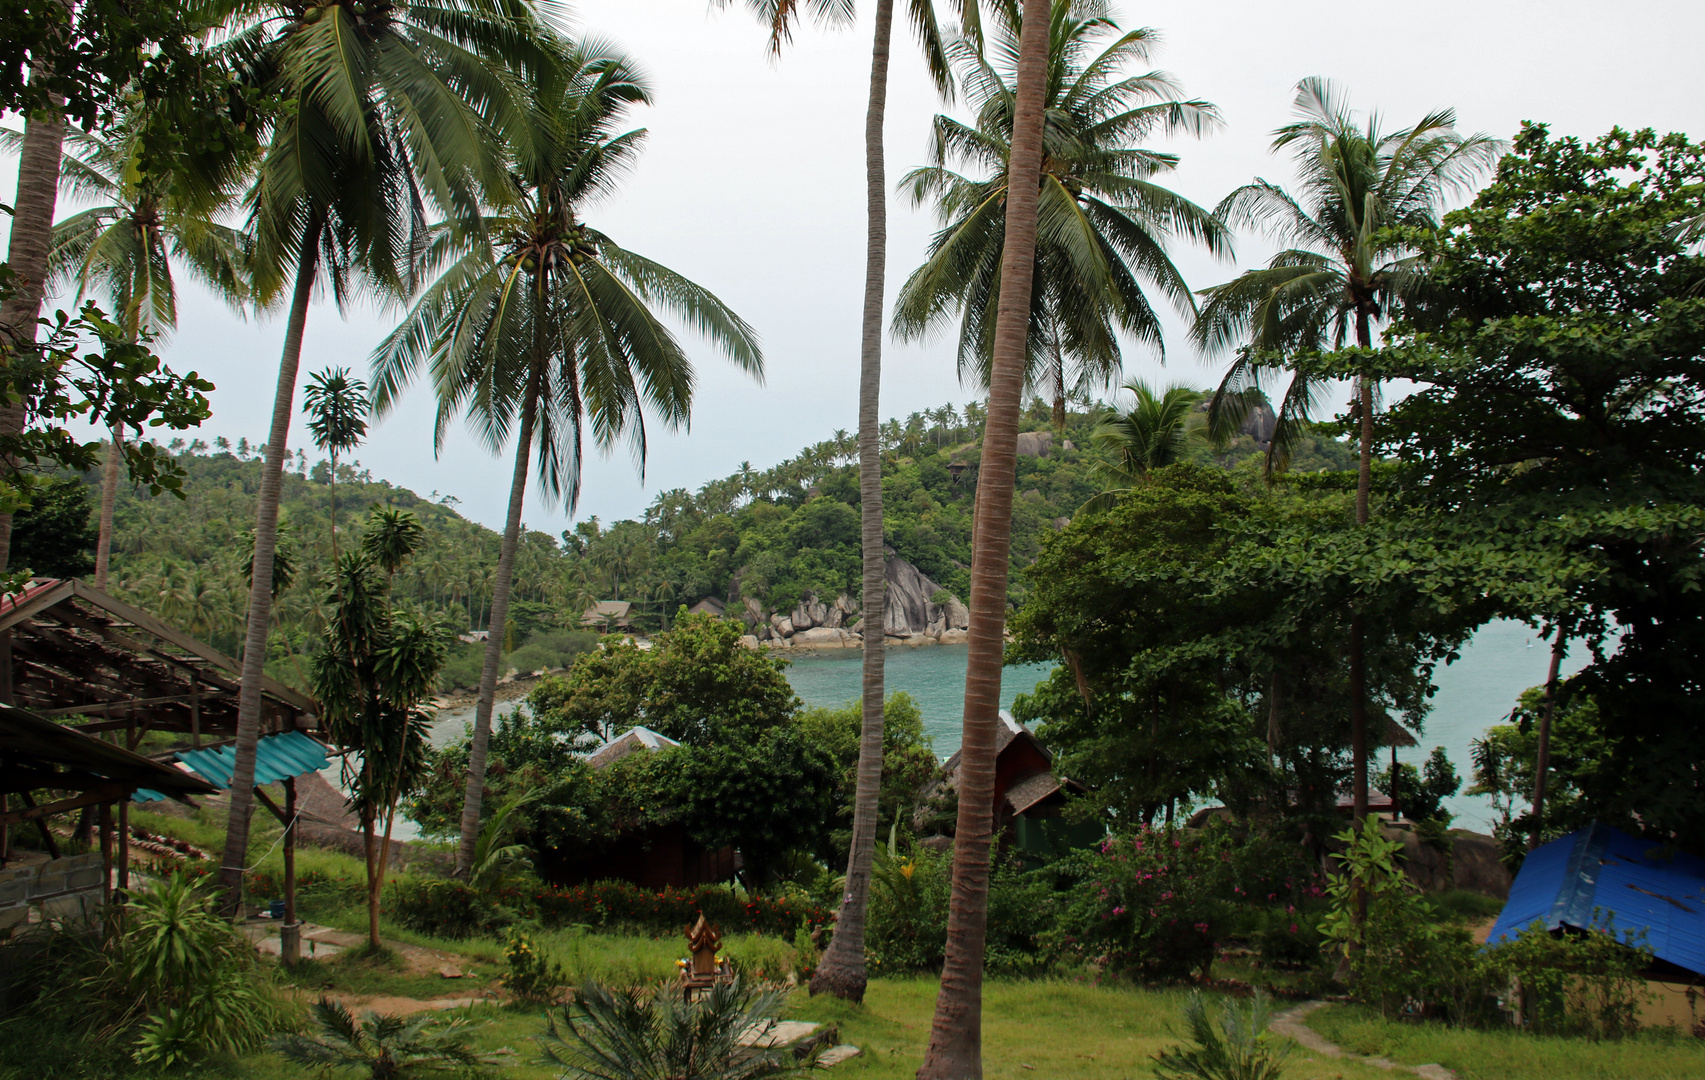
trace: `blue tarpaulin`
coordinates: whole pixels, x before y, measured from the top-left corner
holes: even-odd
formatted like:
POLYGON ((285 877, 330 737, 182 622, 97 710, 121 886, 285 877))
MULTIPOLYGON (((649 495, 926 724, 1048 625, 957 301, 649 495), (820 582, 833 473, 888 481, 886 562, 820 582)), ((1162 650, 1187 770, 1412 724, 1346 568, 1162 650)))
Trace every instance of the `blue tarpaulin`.
POLYGON ((1658 960, 1705 979, 1705 861, 1682 853, 1665 853, 1650 842, 1639 840, 1602 823, 1594 824, 1529 852, 1511 888, 1510 898, 1490 932, 1488 945, 1511 939, 1537 920, 1549 931, 1592 929, 1610 915, 1619 938, 1625 931, 1644 932, 1644 943, 1658 960))
MULTIPOLYGON (((261 786, 322 769, 328 762, 326 747, 301 731, 289 731, 265 737, 258 741, 254 785, 261 786)), ((180 763, 191 771, 223 789, 228 788, 235 768, 235 746, 227 745, 215 749, 179 751, 176 755, 180 763)), ((137 789, 134 796, 136 801, 152 801, 164 798, 158 792, 137 789)))

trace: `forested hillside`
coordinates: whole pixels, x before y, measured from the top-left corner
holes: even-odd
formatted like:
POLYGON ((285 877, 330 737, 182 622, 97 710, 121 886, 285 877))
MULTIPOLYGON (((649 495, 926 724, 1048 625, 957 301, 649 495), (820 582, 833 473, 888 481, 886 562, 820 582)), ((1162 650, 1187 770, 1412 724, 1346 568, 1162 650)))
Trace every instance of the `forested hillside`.
MULTIPOLYGON (((517 668, 553 667, 590 644, 578 617, 599 599, 630 600, 639 630, 659 630, 677 608, 710 597, 735 605, 751 599, 766 612, 789 610, 806 596, 859 598, 858 498, 855 438, 840 432, 768 470, 740 469, 697 490, 662 491, 638 521, 582 521, 559 535, 529 531, 519 552, 510 625, 503 630, 517 668)), ((334 487, 329 463, 298 453, 285 476, 281 534, 291 573, 278 598, 271 670, 285 681, 300 682, 327 608, 334 488, 340 539, 347 549, 369 510, 387 504, 416 513, 427 531, 425 549, 399 574, 395 594, 440 616, 449 630, 486 629, 499 535, 459 515, 452 497, 426 498, 373 477, 356 462, 340 464, 334 487)), ((259 447, 222 440, 170 444, 187 473, 184 499, 120 491, 110 586, 114 592, 173 621, 230 653, 239 649, 251 529, 261 464, 259 447)), ((885 424, 884 487, 888 542, 900 556, 958 597, 967 595, 971 510, 977 483, 981 412, 944 406, 885 424)), ((1092 467, 1110 456, 1089 439, 1099 407, 1069 413, 1063 435, 1050 428, 1048 408, 1039 401, 1026 415, 1028 453, 1019 459, 1013 545, 1016 570, 1034 559, 1042 538, 1099 491, 1092 467)), ((71 537, 66 524, 95 510, 98 478, 93 472, 43 505, 37 524, 20 523, 22 551, 39 551, 37 573, 87 573, 94 531, 71 537)), ((1221 450, 1193 439, 1186 455, 1201 463, 1253 470, 1262 454, 1245 434, 1221 450)), ((1346 468, 1351 449, 1321 433, 1295 457, 1293 469, 1346 468)), ((478 671, 472 648, 447 670, 448 684, 470 684, 478 671)))

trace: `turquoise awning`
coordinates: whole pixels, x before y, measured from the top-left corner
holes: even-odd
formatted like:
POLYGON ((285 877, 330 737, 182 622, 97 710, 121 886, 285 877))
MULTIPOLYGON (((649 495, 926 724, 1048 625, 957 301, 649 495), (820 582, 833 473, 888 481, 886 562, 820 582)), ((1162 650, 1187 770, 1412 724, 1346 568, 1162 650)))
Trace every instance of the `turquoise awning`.
MULTIPOLYGON (((302 732, 290 731, 264 737, 258 741, 255 769, 255 786, 262 786, 322 769, 329 762, 325 745, 302 732)), ((180 751, 176 756, 183 767, 223 789, 228 788, 235 769, 235 748, 231 744, 213 749, 180 751)), ((150 790, 138 789, 133 796, 135 801, 144 802, 159 800, 165 796, 150 790)))

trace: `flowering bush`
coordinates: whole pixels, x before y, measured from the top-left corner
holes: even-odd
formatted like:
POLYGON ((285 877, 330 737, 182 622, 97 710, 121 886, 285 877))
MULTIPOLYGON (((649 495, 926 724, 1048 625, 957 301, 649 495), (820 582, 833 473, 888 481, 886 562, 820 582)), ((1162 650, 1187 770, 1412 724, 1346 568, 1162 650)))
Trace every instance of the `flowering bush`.
POLYGON ((1110 972, 1150 978, 1180 978, 1210 968, 1226 914, 1226 905, 1217 895, 1227 878, 1228 842, 1218 830, 1206 833, 1144 827, 1131 835, 1110 837, 1097 848, 1076 853, 1056 865, 1054 871, 1076 879, 1076 887, 1069 889, 1056 927, 1047 937, 1060 953, 1103 965, 1110 972))
POLYGON ((508 933, 504 955, 509 970, 504 979, 504 986, 518 1000, 530 1003, 554 1003, 559 997, 567 979, 561 964, 551 960, 539 950, 528 936, 514 929, 508 933))

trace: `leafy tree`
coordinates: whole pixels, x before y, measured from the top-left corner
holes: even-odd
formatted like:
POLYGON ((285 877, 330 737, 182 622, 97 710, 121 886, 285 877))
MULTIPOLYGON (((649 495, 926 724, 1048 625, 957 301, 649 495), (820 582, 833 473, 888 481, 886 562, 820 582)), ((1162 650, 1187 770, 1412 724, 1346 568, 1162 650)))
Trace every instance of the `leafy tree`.
MULTIPOLYGON (((898 691, 885 703, 883 768, 877 813, 878 821, 900 822, 903 830, 909 830, 911 817, 918 800, 918 793, 939 773, 940 765, 923 730, 921 714, 911 696, 898 691)), ((842 776, 836 800, 843 816, 856 800, 856 778, 862 730, 862 714, 856 702, 839 708, 809 707, 800 716, 798 723, 802 738, 831 755, 842 776)), ((844 846, 837 835, 837 848, 844 846)))
POLYGON ((1462 782, 1443 747, 1435 747, 1420 769, 1401 761, 1395 766, 1396 780, 1392 779, 1394 769, 1389 768, 1380 773, 1374 781, 1382 790, 1397 797, 1404 816, 1416 822, 1447 824, 1452 816, 1442 808, 1444 799, 1457 795, 1462 782))
POLYGON ((496 169, 486 122, 511 105, 514 83, 507 73, 546 61, 533 9, 515 0, 455 0, 390 4, 375 10, 356 0, 336 0, 306 9, 273 0, 242 0, 226 9, 231 55, 245 83, 279 99, 280 107, 263 116, 266 143, 248 199, 254 244, 251 271, 255 296, 268 301, 290 284, 290 299, 265 463, 256 505, 255 584, 249 597, 231 802, 222 874, 229 906, 235 909, 252 805, 251 792, 272 599, 267 587, 274 551, 283 467, 308 306, 318 286, 328 283, 340 306, 361 283, 390 294, 406 293, 428 204, 460 221, 474 220, 479 201, 478 182, 496 169))
MULTIPOLYGON (((1498 144, 1484 135, 1464 136, 1455 131, 1455 111, 1441 110, 1398 132, 1381 132, 1377 114, 1362 127, 1332 83, 1312 76, 1299 84, 1294 108, 1299 119, 1275 132, 1273 150, 1293 148, 1302 182, 1301 199, 1262 179, 1232 192, 1216 211, 1227 220, 1265 228, 1287 246, 1264 267, 1209 290, 1193 332, 1197 341, 1210 350, 1248 341, 1217 392, 1210 411, 1226 426, 1253 400, 1242 391, 1255 389, 1274 352, 1318 349, 1329 340, 1371 348, 1374 322, 1416 298, 1426 280, 1414 260, 1414 235, 1435 229, 1442 199, 1476 179, 1498 152, 1498 144)), ((1354 814, 1358 820, 1367 813, 1367 753, 1364 625, 1360 613, 1353 613, 1350 634, 1354 814)), ((1361 437, 1356 509, 1358 525, 1368 523, 1372 471, 1374 384, 1365 374, 1358 379, 1354 406, 1361 437)), ((1299 421, 1307 417, 1318 383, 1306 373, 1297 374, 1283 398, 1270 444, 1269 461, 1282 465, 1299 421)))
MULTIPOLYGON (((1217 254, 1229 254, 1229 241, 1219 221, 1209 212, 1155 182, 1155 177, 1176 167, 1177 156, 1139 147, 1138 142, 1157 132, 1199 135, 1219 123, 1216 107, 1201 101, 1180 101, 1172 77, 1160 71, 1125 77, 1128 65, 1147 61, 1155 34, 1146 28, 1123 34, 1096 52, 1098 44, 1116 28, 1099 4, 1058 3, 1052 10, 1038 240, 1027 347, 1026 389, 1051 396, 1055 428, 1064 431, 1067 396, 1116 383, 1121 365, 1120 332, 1164 352, 1159 321, 1143 288, 1144 279, 1186 314, 1195 314, 1193 298, 1167 249, 1176 238, 1199 242, 1217 254)), ((974 128, 942 115, 935 119, 931 166, 915 170, 902 181, 916 204, 933 198, 944 226, 931 241, 928 260, 907 280, 896 303, 895 330, 904 338, 918 338, 958 313, 960 378, 988 389, 1005 229, 1007 179, 1015 102, 1012 72, 1002 72, 984 56, 980 41, 964 40, 953 50, 978 117, 974 128), (960 161, 987 175, 979 179, 953 170, 960 161)), ((1018 50, 1017 25, 1007 24, 996 44, 998 55, 1013 56, 1018 50)))
POLYGON ((642 468, 646 443, 643 404, 671 428, 688 423, 693 383, 692 362, 658 315, 658 309, 684 318, 747 373, 762 377, 762 357, 751 329, 710 292, 656 263, 628 251, 579 217, 587 203, 611 192, 635 156, 644 131, 617 131, 630 104, 649 101, 649 92, 627 59, 593 44, 562 46, 556 63, 532 79, 524 106, 505 116, 506 177, 488 192, 499 208, 474 231, 459 221, 440 229, 436 239, 447 267, 375 353, 375 403, 383 413, 423 364, 430 365, 439 400, 439 436, 454 413, 464 410, 494 449, 515 432, 515 462, 504 540, 493 584, 491 634, 482 671, 458 860, 458 872, 466 874, 477 837, 485 760, 527 480, 536 451, 538 480, 548 497, 564 499, 572 510, 579 496, 584 428, 604 451, 626 436, 642 468))
POLYGON ((90 553, 96 548, 97 535, 90 511, 89 489, 79 478, 57 476, 38 485, 28 508, 21 511, 14 518, 13 550, 16 563, 38 576, 61 578, 83 577, 95 568, 95 560, 90 553))
POLYGON ((333 608, 324 648, 313 659, 313 684, 328 734, 334 743, 358 752, 360 758, 345 757, 343 778, 351 793, 349 801, 361 822, 366 848, 370 945, 379 949, 379 901, 389 855, 391 829, 399 800, 422 782, 428 767, 427 714, 421 706, 433 693, 446 653, 446 635, 440 625, 415 613, 394 610, 389 593, 391 576, 413 549, 394 540, 397 533, 415 534, 399 516, 374 516, 361 551, 348 554, 338 565, 333 593, 328 599, 333 608), (395 560, 381 563, 369 549, 395 560))
POLYGON ((1504 609, 1509 615, 1565 623, 1597 650, 1592 663, 1567 683, 1568 699, 1594 702, 1601 747, 1577 778, 1583 814, 1694 849, 1705 828, 1696 683, 1705 651, 1705 610, 1699 599, 1700 554, 1692 541, 1705 514, 1705 400, 1699 393, 1705 347, 1705 257, 1685 243, 1677 226, 1698 216, 1705 198, 1705 149, 1683 136, 1615 130, 1599 139, 1552 138, 1542 126, 1527 125, 1491 183, 1426 244, 1438 298, 1393 332, 1390 350, 1358 361, 1385 376, 1416 379, 1418 391, 1391 409, 1381 439, 1418 483, 1404 486, 1416 505, 1514 549, 1546 555, 1569 570, 1564 594, 1549 603, 1504 609))

